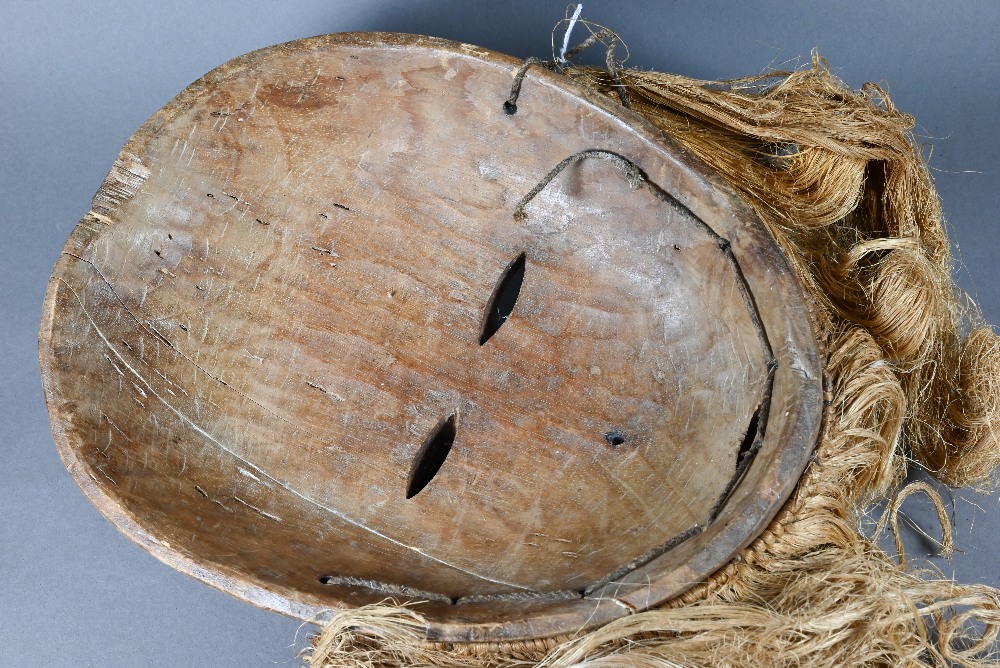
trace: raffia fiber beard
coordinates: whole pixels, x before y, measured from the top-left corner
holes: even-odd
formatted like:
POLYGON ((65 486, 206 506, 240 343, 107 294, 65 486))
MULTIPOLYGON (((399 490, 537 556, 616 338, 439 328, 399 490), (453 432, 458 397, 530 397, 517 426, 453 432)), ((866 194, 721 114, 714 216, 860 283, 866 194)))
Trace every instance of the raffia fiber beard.
POLYGON ((834 77, 823 60, 814 55, 810 68, 718 83, 638 70, 566 67, 562 73, 618 100, 623 91, 636 111, 720 173, 751 205, 785 252, 816 306, 817 331, 825 350, 825 419, 818 450, 793 496, 764 533, 719 572, 664 607, 641 612, 579 635, 508 644, 437 644, 424 641, 425 622, 415 609, 386 604, 341 612, 331 619, 305 656, 311 668, 422 666, 461 668, 472 666, 616 667, 903 666, 997 666, 997 634, 1000 629, 1000 589, 943 580, 907 567, 897 533, 898 563, 859 529, 874 503, 892 498, 878 528, 896 530, 896 513, 903 498, 914 491, 930 495, 938 507, 948 551, 951 535, 939 497, 923 482, 901 489, 909 465, 920 467, 947 486, 985 485, 1000 460, 998 401, 1000 397, 1000 340, 951 281, 952 260, 939 203, 926 163, 911 135, 914 119, 896 109, 884 90, 870 83, 856 92, 834 77))

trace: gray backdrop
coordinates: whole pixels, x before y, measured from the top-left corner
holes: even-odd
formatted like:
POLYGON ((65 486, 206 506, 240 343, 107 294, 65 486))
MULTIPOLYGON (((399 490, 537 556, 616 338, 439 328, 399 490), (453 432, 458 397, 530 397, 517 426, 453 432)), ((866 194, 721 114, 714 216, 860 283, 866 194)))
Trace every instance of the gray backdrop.
MULTIPOLYGON (((484 2, 454 0, 240 1, 174 0, 167 2, 0 0, 0 266, 4 316, 0 322, 5 351, 0 358, 0 666, 214 666, 294 665, 304 632, 296 621, 250 607, 166 567, 118 534, 93 508, 64 471, 52 443, 38 377, 36 335, 47 277, 69 232, 83 214, 123 143, 142 122, 195 78, 234 56, 271 44, 327 32, 380 30, 430 34, 477 44, 519 56, 550 54, 550 27, 564 14, 563 0, 484 2)), ((932 165, 960 258, 959 282, 978 299, 988 319, 1000 324, 1000 289, 993 279, 1000 240, 1000 135, 995 118, 1000 102, 999 2, 887 2, 803 3, 654 2, 585 0, 585 17, 617 29, 631 49, 630 65, 714 78, 734 77, 807 62, 815 46, 849 85, 886 80, 897 105, 917 116, 919 136, 934 148, 932 165)), ((961 492, 952 497, 958 556, 938 566, 961 579, 1000 585, 1000 511, 996 496, 961 492)), ((924 506, 915 501, 907 514, 935 531, 924 506)), ((913 537, 913 550, 927 554, 934 546, 913 537)))

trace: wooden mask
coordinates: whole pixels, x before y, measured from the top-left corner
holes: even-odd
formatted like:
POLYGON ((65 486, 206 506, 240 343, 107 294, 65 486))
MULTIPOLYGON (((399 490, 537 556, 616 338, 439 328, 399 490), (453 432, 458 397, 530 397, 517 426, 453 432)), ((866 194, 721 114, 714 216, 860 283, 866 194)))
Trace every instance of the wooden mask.
POLYGON ((306 620, 323 610, 393 599, 419 601, 432 638, 451 641, 520 639, 570 632, 662 603, 715 572, 764 528, 795 486, 819 435, 822 367, 806 299, 778 246, 745 204, 715 175, 637 115, 555 73, 531 70, 513 115, 503 108, 519 61, 483 49, 430 38, 383 34, 347 34, 301 40, 236 58, 187 88, 132 136, 65 248, 50 283, 40 341, 43 378, 57 446, 74 479, 115 526, 163 561, 237 597, 306 620))

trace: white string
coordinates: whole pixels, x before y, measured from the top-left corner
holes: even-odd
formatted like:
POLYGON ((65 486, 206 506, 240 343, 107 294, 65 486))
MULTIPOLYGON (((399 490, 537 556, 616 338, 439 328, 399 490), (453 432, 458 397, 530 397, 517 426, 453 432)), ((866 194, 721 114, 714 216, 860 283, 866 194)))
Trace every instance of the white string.
POLYGON ((574 12, 571 18, 564 36, 563 44, 557 59, 561 64, 566 64, 565 54, 568 48, 571 34, 581 14, 583 6, 580 2, 576 7, 574 12))

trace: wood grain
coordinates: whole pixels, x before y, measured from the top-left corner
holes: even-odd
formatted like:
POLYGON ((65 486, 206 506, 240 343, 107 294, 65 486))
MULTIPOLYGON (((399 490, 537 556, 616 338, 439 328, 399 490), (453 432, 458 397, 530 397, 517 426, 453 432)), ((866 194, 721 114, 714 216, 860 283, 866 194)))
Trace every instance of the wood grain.
POLYGON ((305 618, 325 608, 396 598, 426 599, 432 637, 449 640, 518 638, 564 632, 661 602, 717 569, 764 526, 790 492, 816 439, 820 412, 820 366, 802 294, 776 246, 746 207, 711 174, 629 112, 546 71, 530 72, 513 117, 502 110, 517 61, 473 47, 427 38, 378 34, 326 36, 265 49, 227 63, 181 93, 131 138, 65 249, 51 279, 39 352, 55 438, 67 467, 98 507, 127 534, 169 564, 255 603, 305 618), (643 170, 649 184, 635 189, 611 163, 585 159, 563 172, 526 207, 527 220, 515 221, 513 207, 554 165, 575 152, 596 148, 622 156, 643 170), (491 338, 479 343, 497 286, 522 253, 525 273, 512 313, 491 338), (449 424, 455 441, 427 485, 407 499, 411 476, 436 428, 449 424), (736 476, 742 447, 749 468, 736 476))

